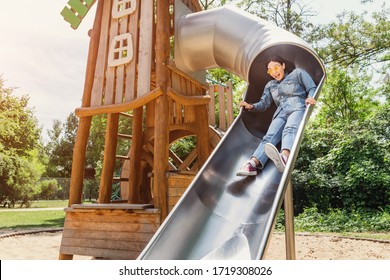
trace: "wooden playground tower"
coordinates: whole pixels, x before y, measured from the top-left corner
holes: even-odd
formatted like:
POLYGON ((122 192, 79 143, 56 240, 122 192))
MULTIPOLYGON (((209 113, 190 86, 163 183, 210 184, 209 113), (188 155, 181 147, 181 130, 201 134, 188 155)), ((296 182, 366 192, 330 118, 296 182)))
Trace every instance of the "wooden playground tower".
MULTIPOLYGON (((171 40, 174 35, 174 23, 175 0, 150 0, 71 0, 61 14, 75 29, 90 8, 96 2, 96 14, 90 36, 90 43, 81 108, 75 110, 80 120, 74 149, 69 200, 60 250, 59 259, 72 259, 75 254, 110 259, 135 259, 143 249, 161 224, 220 139, 219 133, 210 128, 214 121, 214 93, 218 92, 221 100, 225 90, 231 96, 231 87, 211 86, 190 76, 176 68, 172 54, 171 40), (99 189, 98 204, 82 204, 84 174, 88 141, 93 116, 107 114, 107 121, 104 150, 104 157, 99 189), (196 136, 198 147, 184 160, 179 159, 169 148, 171 143, 185 136, 196 136), (114 203, 111 199, 114 180, 120 180, 122 201, 114 203), (120 138, 129 140, 129 151, 127 155, 117 155, 117 143, 120 138), (132 118, 132 127, 125 133, 118 130, 120 118, 132 118), (119 160, 122 167, 121 178, 114 178, 114 169, 119 160)), ((226 128, 233 120, 231 98, 228 109, 222 106, 220 112, 229 111, 227 121, 223 115, 219 123, 226 128)), ((201 10, 199 2, 194 0, 178 0, 194 13, 201 10)))

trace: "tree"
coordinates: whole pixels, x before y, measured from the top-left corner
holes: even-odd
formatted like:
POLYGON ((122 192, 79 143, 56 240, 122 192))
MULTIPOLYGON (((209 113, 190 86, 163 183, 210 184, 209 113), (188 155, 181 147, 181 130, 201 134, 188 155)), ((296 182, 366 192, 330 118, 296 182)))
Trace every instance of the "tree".
POLYGON ((237 3, 238 5, 245 10, 255 15, 268 21, 273 22, 278 26, 301 37, 304 33, 304 30, 312 27, 313 25, 308 19, 311 17, 316 15, 317 13, 310 9, 310 6, 306 4, 301 0, 282 0, 278 1, 268 0, 242 0, 237 3))
POLYGON ((326 63, 332 63, 337 67, 348 67, 354 65, 363 68, 370 66, 374 67, 390 60, 390 51, 388 46, 390 45, 390 8, 384 3, 381 10, 372 14, 372 20, 366 20, 367 12, 360 15, 353 12, 345 12, 339 15, 337 21, 325 26, 318 26, 312 33, 311 40, 317 44, 317 48, 320 55, 326 63))
POLYGON ((41 161, 39 142, 40 131, 37 120, 34 116, 32 111, 28 106, 28 96, 24 95, 20 97, 15 96, 13 92, 14 88, 6 88, 1 75, 0 77, 0 203, 14 206, 16 202, 21 201, 21 205, 27 205, 34 195, 36 191, 36 184, 43 169, 41 161))
POLYGON ((63 124, 58 120, 53 121, 53 128, 49 132, 50 139, 45 148, 49 158, 45 175, 49 177, 70 177, 72 165, 73 147, 74 147, 78 123, 78 119, 74 113, 70 113, 67 118, 65 123, 63 124))

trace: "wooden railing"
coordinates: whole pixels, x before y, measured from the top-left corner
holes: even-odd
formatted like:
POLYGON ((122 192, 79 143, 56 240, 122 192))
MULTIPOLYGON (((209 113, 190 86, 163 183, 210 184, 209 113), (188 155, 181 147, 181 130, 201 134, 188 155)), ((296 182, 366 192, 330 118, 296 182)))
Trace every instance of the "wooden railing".
POLYGON ((209 112, 209 124, 215 128, 225 132, 230 126, 233 122, 234 118, 233 113, 233 106, 232 83, 228 82, 226 86, 220 85, 210 85, 208 92, 209 97, 210 95, 209 112), (218 109, 218 115, 214 112, 218 109))

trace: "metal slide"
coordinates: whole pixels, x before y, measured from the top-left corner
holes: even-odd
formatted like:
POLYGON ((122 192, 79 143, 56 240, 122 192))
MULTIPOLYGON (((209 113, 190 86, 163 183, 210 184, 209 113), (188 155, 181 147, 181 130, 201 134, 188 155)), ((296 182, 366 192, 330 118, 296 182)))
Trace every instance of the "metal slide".
MULTIPOLYGON (((275 107, 263 113, 253 113, 242 111, 174 208, 141 254, 138 259, 258 259, 264 258, 277 214, 281 206, 286 188, 295 162, 305 126, 313 108, 309 107, 302 122, 284 173, 279 173, 272 162, 268 161, 264 170, 254 177, 237 177, 235 173, 252 154, 269 126, 275 107)), ((317 98, 325 78, 324 68, 319 59, 309 46, 299 38, 262 20, 234 8, 227 7, 191 14, 183 14, 176 22, 176 55, 175 60, 179 68, 189 73, 215 67, 222 67, 246 80, 248 84, 245 100, 252 102, 258 101, 265 85, 269 80, 266 70, 265 61, 270 56, 276 54, 305 69, 312 77, 318 86, 315 98, 317 98)))

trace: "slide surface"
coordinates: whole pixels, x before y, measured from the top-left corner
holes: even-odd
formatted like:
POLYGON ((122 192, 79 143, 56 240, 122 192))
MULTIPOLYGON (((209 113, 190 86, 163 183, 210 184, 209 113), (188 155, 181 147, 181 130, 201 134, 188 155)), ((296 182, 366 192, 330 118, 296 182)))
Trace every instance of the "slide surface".
MULTIPOLYGON (((305 127, 313 108, 308 106, 294 143, 289 161, 283 174, 278 172, 272 161, 268 161, 265 167, 257 176, 247 177, 236 176, 236 172, 253 153, 270 124, 275 108, 271 108, 262 113, 253 113, 242 111, 174 208, 141 254, 138 259, 219 259, 262 259, 265 255, 277 214, 281 206, 285 192, 302 139, 305 127)), ((325 74, 323 66, 312 50, 298 38, 274 27, 269 28, 267 23, 231 9, 216 9, 183 17, 178 28, 179 32, 177 40, 185 41, 181 54, 182 68, 193 72, 218 65, 227 69, 249 82, 245 98, 249 102, 256 102, 260 98, 265 84, 269 81, 269 77, 265 72, 265 61, 270 55, 277 54, 294 63, 296 67, 304 68, 311 75, 318 86, 315 98, 317 98, 325 78, 325 74), (206 61, 199 61, 192 55, 193 51, 185 45, 194 38, 214 41, 201 47, 202 51, 197 50, 197 55, 207 55, 216 65, 205 65, 206 61), (221 31, 228 41, 240 43, 227 45, 228 53, 224 47, 215 46, 221 38, 221 31), (234 22, 235 28, 242 31, 231 35, 227 34, 225 21, 234 22), (231 49, 231 45, 237 45, 236 49, 231 49), (220 52, 228 54, 222 56, 220 52), (181 38, 180 31, 184 34, 181 38), (211 35, 210 39, 205 34, 211 35)))

